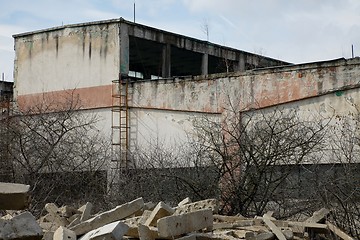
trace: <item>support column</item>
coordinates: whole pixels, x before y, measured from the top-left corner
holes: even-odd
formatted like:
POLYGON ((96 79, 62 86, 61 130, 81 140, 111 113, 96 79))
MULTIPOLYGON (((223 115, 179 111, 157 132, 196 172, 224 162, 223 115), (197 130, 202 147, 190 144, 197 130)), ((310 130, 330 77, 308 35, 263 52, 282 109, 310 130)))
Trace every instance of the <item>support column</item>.
POLYGON ((129 50, 129 42, 128 25, 124 23, 120 22, 119 32, 120 44, 120 73, 123 75, 128 75, 129 71, 129 55, 130 57, 129 50))
POLYGON ((171 77, 171 48, 170 44, 167 44, 163 46, 162 57, 162 76, 163 78, 167 78, 171 77))
POLYGON ((202 59, 202 63, 201 74, 204 75, 208 75, 208 55, 206 52, 204 55, 203 53, 202 59))
POLYGON ((246 59, 246 55, 244 53, 240 53, 239 58, 238 64, 237 69, 238 67, 237 71, 246 71, 246 65, 245 67, 246 59))

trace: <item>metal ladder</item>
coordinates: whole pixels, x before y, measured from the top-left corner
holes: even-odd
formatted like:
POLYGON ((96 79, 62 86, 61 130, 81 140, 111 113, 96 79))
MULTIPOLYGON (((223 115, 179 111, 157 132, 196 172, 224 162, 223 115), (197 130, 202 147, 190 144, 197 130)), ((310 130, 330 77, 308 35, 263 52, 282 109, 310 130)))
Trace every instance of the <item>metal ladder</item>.
POLYGON ((129 146, 129 97, 128 93, 129 89, 129 83, 130 79, 127 76, 119 74, 119 78, 112 81, 112 127, 111 125, 112 131, 111 135, 112 141, 112 155, 111 164, 110 168, 114 174, 120 175, 121 170, 128 169, 129 153, 128 154, 129 146))

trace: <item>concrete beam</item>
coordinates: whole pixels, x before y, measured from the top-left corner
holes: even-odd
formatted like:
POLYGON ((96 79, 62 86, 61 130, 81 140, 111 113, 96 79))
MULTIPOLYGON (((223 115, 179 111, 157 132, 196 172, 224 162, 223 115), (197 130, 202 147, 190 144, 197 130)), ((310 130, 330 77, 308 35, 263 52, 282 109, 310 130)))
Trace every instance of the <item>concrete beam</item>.
POLYGON ((106 224, 123 219, 133 214, 139 210, 144 207, 144 202, 142 198, 139 198, 127 203, 126 203, 106 212, 99 214, 93 218, 89 219, 86 221, 80 223, 70 228, 70 230, 73 230, 77 235, 81 235, 85 233, 100 227, 106 224))

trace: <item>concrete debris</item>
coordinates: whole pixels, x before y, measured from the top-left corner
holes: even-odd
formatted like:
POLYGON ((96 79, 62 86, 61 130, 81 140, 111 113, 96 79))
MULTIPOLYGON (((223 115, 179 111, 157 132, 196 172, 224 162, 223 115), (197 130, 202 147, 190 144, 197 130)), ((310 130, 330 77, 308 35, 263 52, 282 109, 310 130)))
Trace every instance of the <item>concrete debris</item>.
POLYGON ((106 212, 100 214, 92 218, 78 224, 70 228, 70 230, 74 231, 77 235, 81 235, 90 231, 98 228, 109 223, 123 219, 130 216, 139 210, 143 208, 144 204, 144 202, 142 198, 137 198, 139 199, 133 200, 134 201, 119 206, 113 209, 106 212))
POLYGON ((43 232, 41 228, 37 222, 34 216, 29 212, 24 212, 8 220, 0 219, 0 239, 8 240, 13 239, 40 240, 43 236, 43 232))
POLYGON ((9 183, 0 182, 0 210, 21 210, 26 209, 29 205, 30 200, 29 193, 30 186, 21 184, 9 183))
POLYGON ((158 204, 151 213, 150 215, 145 222, 145 225, 148 226, 156 226, 157 224, 157 220, 164 217, 169 216, 171 216, 175 211, 175 210, 163 202, 159 202, 158 204))
MULTIPOLYGON (((182 201, 174 207, 160 201, 157 205, 144 203, 143 198, 138 198, 133 201, 126 203, 108 211, 91 216, 91 203, 86 204, 75 211, 65 211, 60 209, 75 209, 67 207, 58 208, 52 204, 46 205, 47 212, 56 213, 58 218, 53 218, 54 226, 60 227, 56 221, 61 217, 65 218, 69 223, 71 219, 75 219, 79 222, 74 225, 70 223, 66 226, 61 228, 74 232, 77 239, 82 240, 105 239, 105 240, 130 239, 152 240, 157 239, 179 239, 188 240, 205 239, 210 240, 231 239, 262 240, 297 240, 310 239, 309 236, 321 235, 321 239, 327 239, 326 236, 335 235, 342 239, 352 239, 337 227, 324 220, 330 211, 323 209, 314 213, 312 217, 302 222, 277 220, 270 211, 266 213, 261 217, 249 218, 241 216, 225 216, 217 214, 218 209, 218 205, 215 199, 208 199, 196 202, 191 202, 188 198, 182 201), (81 218, 86 210, 89 219, 83 221, 81 218), (73 216, 69 216, 68 212, 73 213, 73 216)), ((43 231, 55 233, 54 227, 48 228, 43 231)), ((50 219, 47 217, 39 220, 43 224, 50 219)), ((53 240, 62 240, 61 237, 54 236, 53 240)))
POLYGON ((54 233, 53 236, 53 240, 77 240, 75 232, 72 231, 64 227, 60 226, 54 233))
POLYGON ((209 231, 212 231, 213 221, 213 215, 211 209, 205 209, 201 210, 196 210, 196 211, 183 214, 170 216, 159 219, 157 223, 159 234, 160 237, 173 239, 174 237, 179 236, 183 234, 200 230, 205 228, 209 231))
MULTIPOLYGON (((316 212, 309 218, 304 221, 286 221, 278 220, 273 216, 273 212, 267 212, 261 217, 247 218, 240 215, 236 216, 225 216, 217 214, 218 206, 216 199, 208 199, 201 201, 193 202, 187 197, 174 207, 162 202, 157 204, 144 202, 141 197, 107 211, 92 215, 93 205, 89 202, 77 209, 69 206, 58 207, 53 203, 45 204, 46 215, 37 220, 28 212, 20 212, 6 211, 0 219, 0 240, 93 240, 114 240, 129 239, 152 240, 158 239, 201 240, 241 239, 252 240, 304 240, 314 236, 320 239, 331 239, 334 235, 341 239, 349 240, 353 239, 340 229, 326 220, 330 210, 322 209, 316 212)), ((19 206, 26 206, 28 199, 27 192, 28 188, 24 187, 18 197, 23 201, 12 200, 19 206)), ((10 191, 3 188, 1 194, 5 193, 10 191)), ((0 206, 9 206, 8 202, 0 206)))
POLYGON ((129 228, 126 224, 119 221, 115 222, 113 222, 105 225, 89 232, 83 235, 79 240, 121 240, 128 230, 129 228))

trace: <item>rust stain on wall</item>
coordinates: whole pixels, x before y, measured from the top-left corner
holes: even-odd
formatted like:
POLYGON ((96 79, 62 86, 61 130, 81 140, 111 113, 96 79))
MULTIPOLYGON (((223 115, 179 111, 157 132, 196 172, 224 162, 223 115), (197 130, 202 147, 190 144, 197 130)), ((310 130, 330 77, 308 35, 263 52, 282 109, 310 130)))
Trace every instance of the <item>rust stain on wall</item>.
POLYGON ((73 89, 58 91, 42 93, 23 95, 17 97, 17 102, 20 109, 24 111, 37 105, 65 104, 67 101, 72 100, 79 101, 80 109, 90 109, 110 107, 112 106, 112 102, 111 93, 112 85, 107 85, 105 86, 91 87, 87 88, 73 89))

